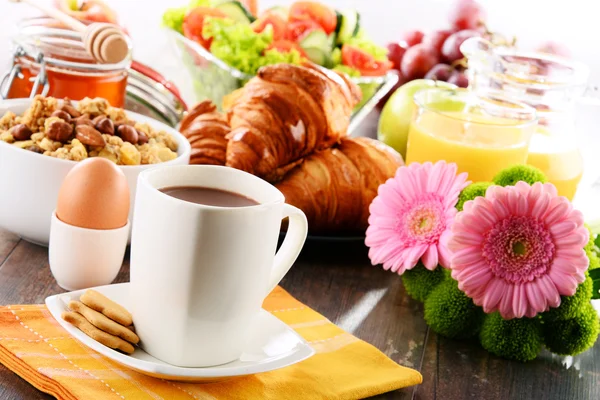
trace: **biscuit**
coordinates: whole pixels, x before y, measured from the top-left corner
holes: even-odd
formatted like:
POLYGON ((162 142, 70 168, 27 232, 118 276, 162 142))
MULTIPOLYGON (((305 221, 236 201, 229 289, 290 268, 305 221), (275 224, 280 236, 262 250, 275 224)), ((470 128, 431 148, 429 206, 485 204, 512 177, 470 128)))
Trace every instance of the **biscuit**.
POLYGON ((134 348, 132 344, 118 337, 100 330, 89 322, 81 315, 75 312, 63 312, 61 316, 66 321, 72 324, 88 336, 102 344, 108 347, 119 350, 125 353, 130 354, 134 352, 134 348))
POLYGON ((81 296, 80 301, 87 306, 92 309, 103 314, 114 321, 124 326, 132 325, 133 321, 132 316, 126 309, 95 290, 89 289, 81 296))
POLYGON ((92 309, 78 301, 72 301, 68 304, 70 309, 82 315, 86 320, 99 329, 110 334, 117 336, 131 343, 136 344, 139 342, 139 337, 131 330, 126 327, 121 325, 102 314, 92 309))

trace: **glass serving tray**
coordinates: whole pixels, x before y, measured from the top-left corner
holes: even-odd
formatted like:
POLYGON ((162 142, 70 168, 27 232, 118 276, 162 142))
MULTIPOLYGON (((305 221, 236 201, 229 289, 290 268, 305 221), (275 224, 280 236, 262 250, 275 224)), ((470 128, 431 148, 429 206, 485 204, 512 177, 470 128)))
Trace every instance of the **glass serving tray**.
MULTIPOLYGON (((203 100, 210 100, 221 109, 223 97, 235 90, 242 87, 252 76, 231 67, 213 55, 203 47, 172 29, 164 28, 169 40, 170 50, 173 54, 174 59, 179 60, 183 68, 178 69, 178 74, 172 75, 172 80, 179 89, 184 100, 190 107, 203 100)), ((363 93, 363 98, 360 104, 354 109, 349 128, 350 135, 360 123, 373 109, 377 104, 394 86, 398 80, 397 74, 391 72, 383 76, 354 78, 354 82, 358 84, 363 93)))

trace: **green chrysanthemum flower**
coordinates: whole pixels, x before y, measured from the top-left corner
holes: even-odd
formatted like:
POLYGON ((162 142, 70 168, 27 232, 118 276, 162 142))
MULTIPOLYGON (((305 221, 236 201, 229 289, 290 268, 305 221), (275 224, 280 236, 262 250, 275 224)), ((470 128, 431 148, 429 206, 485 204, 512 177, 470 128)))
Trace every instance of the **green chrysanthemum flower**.
POLYGON ((449 271, 439 265, 434 271, 427 270, 420 262, 415 268, 405 271, 402 276, 402 280, 406 291, 412 298, 423 303, 426 298, 436 286, 449 276, 449 271))
POLYGON ((486 190, 494 184, 491 182, 477 182, 469 185, 460 193, 456 207, 458 211, 462 211, 465 202, 471 200, 475 199, 477 197, 485 196, 486 190))
POLYGON ((501 171, 494 177, 493 181, 496 185, 505 186, 514 186, 518 181, 523 181, 531 185, 537 182, 545 183, 548 181, 546 176, 538 169, 532 166, 519 164, 508 168, 501 171))
POLYGON ((497 312, 487 316, 483 324, 480 335, 480 340, 483 347, 488 351, 496 355, 507 359, 525 362, 535 359, 541 348, 542 344, 542 339, 540 321, 536 319, 525 318, 505 320, 497 312))
POLYGON ((433 331, 447 337, 461 339, 476 336, 480 329, 485 315, 482 309, 474 304, 472 300, 463 293, 458 287, 458 283, 450 277, 433 289, 425 301, 424 315, 427 323, 433 331))
POLYGON ((554 321, 548 322, 544 324, 544 342, 546 347, 554 353, 561 355, 575 355, 583 352, 592 347, 597 339, 600 329, 598 314, 591 303, 587 303, 577 316, 571 319, 554 321))

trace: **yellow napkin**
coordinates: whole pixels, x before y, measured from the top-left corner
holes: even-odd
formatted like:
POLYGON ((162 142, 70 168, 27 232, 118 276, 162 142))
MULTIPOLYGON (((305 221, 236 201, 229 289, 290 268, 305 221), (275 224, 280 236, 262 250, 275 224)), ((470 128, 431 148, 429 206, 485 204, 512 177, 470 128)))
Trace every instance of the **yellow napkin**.
POLYGON ((265 301, 263 307, 292 327, 309 342, 316 352, 314 356, 300 363, 275 371, 218 383, 196 384, 167 381, 146 376, 126 368, 91 350, 70 336, 55 320, 44 305, 19 305, 0 307, 0 362, 39 389, 60 399, 231 399, 360 399, 422 382, 420 372, 398 365, 372 346, 343 331, 321 315, 302 304, 280 288, 276 288, 265 301))

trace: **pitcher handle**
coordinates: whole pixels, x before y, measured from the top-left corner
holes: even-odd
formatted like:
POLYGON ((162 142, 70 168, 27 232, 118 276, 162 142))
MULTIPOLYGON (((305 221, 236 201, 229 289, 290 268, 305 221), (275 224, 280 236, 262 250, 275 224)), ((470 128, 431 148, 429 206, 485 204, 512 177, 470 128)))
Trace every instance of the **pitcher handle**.
POLYGON ((289 270, 299 255, 307 236, 308 228, 307 220, 305 215, 300 209, 284 203, 282 219, 289 217, 288 229, 284 240, 274 259, 274 263, 268 287, 267 295, 277 286, 289 270))

